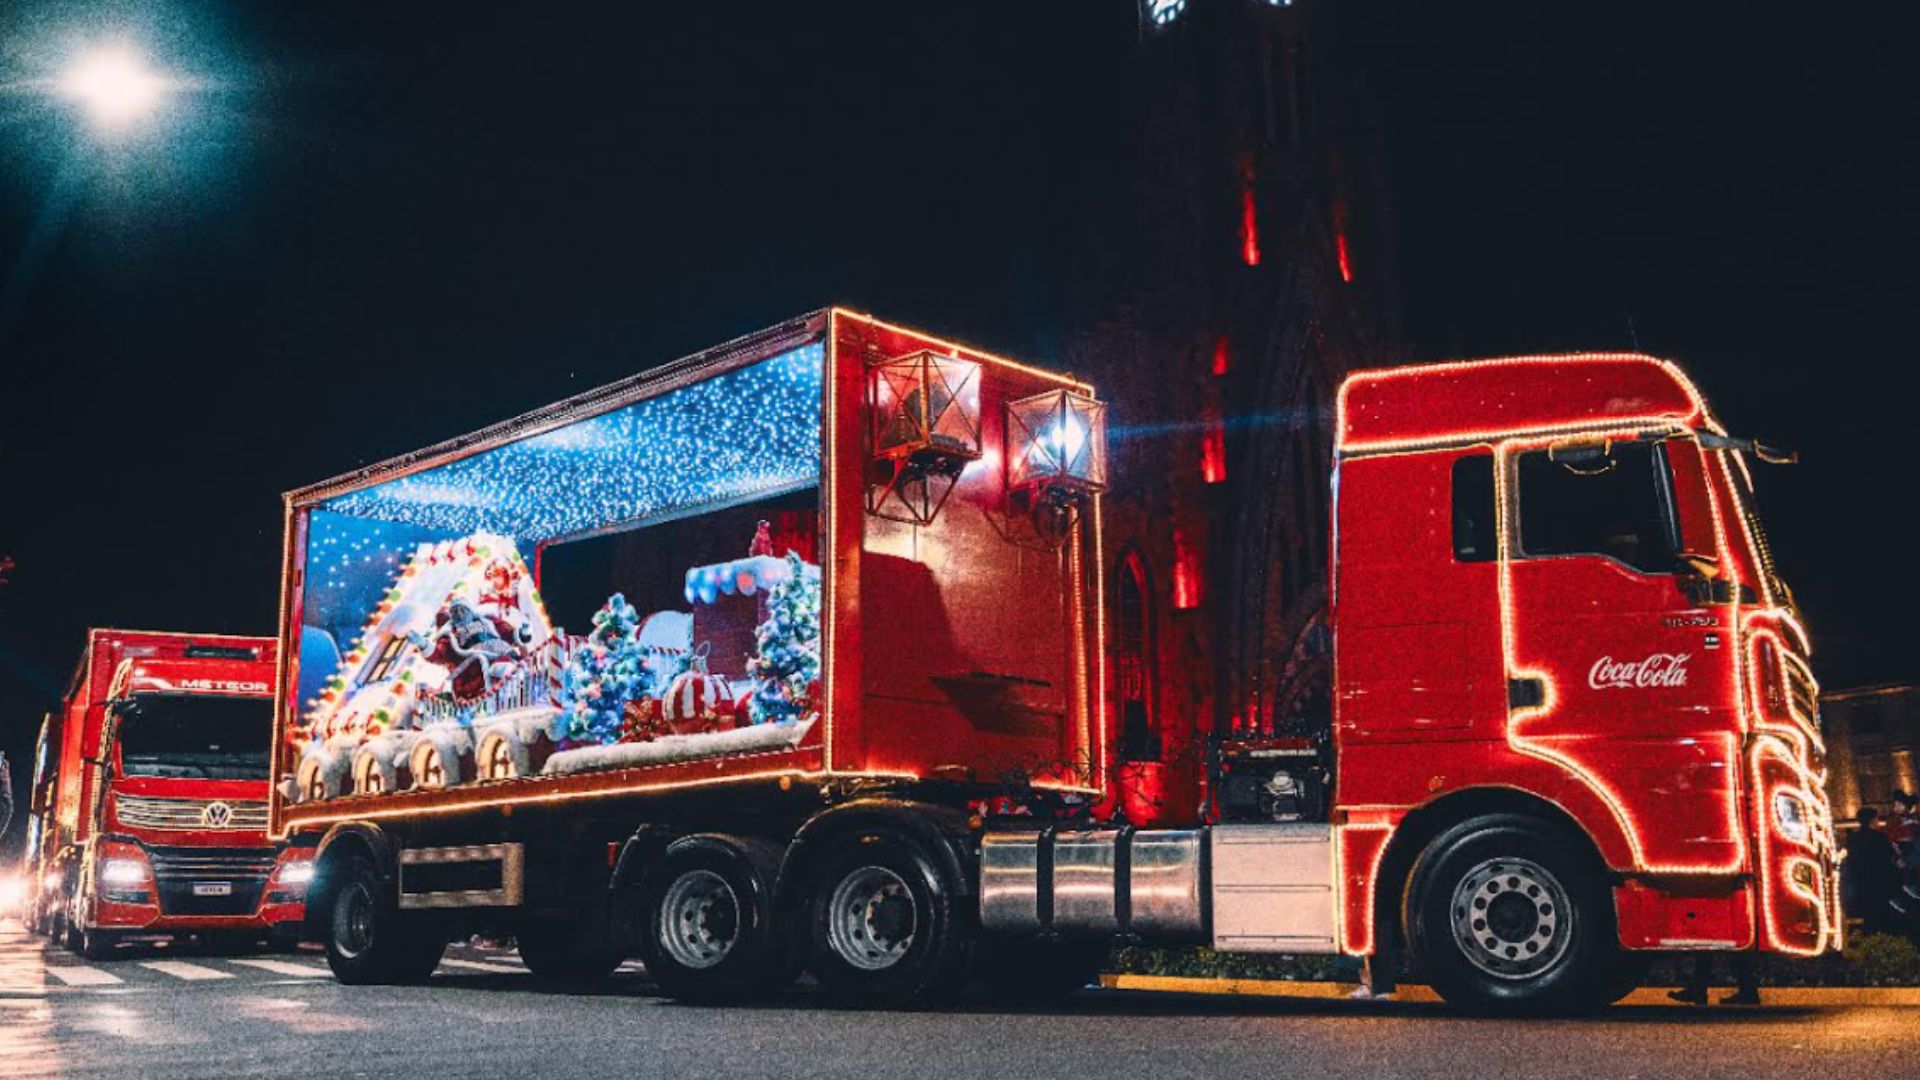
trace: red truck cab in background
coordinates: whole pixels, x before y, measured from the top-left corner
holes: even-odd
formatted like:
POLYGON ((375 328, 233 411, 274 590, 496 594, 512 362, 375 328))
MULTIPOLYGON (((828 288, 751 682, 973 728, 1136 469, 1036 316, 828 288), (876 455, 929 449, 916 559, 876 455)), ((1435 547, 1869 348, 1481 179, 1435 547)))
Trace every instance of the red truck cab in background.
POLYGON ((303 852, 268 841, 266 830, 275 643, 272 639, 95 629, 62 706, 48 715, 36 750, 26 865, 33 889, 27 910, 28 924, 92 959, 104 957, 128 936, 193 934, 256 939, 293 932, 303 914, 306 877, 312 869, 303 852))

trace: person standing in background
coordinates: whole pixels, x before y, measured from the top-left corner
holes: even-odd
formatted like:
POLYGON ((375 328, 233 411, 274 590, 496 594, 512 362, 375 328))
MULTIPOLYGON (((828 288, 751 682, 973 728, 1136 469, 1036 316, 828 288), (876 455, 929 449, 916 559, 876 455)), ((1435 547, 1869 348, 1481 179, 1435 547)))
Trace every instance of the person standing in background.
POLYGON ((1862 807, 1857 816, 1858 826, 1846 840, 1846 860, 1852 880, 1852 908, 1848 914, 1862 919, 1864 933, 1899 933, 1893 904, 1900 887, 1898 856, 1893 843, 1879 826, 1880 812, 1872 807, 1862 807))

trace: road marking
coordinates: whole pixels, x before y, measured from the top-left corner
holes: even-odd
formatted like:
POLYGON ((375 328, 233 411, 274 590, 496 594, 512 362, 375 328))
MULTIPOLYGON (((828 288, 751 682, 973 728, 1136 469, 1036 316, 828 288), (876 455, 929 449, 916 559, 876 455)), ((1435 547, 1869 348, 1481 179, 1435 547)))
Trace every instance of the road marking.
POLYGON ((305 977, 329 977, 332 973, 327 968, 287 961, 271 959, 232 959, 231 963, 283 975, 305 977))
POLYGON ((446 958, 441 960, 441 966, 460 969, 502 974, 525 974, 528 970, 521 966, 509 966, 504 964, 486 963, 446 958))
POLYGON ((234 978, 232 973, 181 961, 143 961, 140 966, 177 978, 188 981, 199 981, 234 978))
POLYGON ((125 981, 118 976, 101 969, 84 966, 58 965, 48 965, 45 970, 52 977, 69 986, 94 986, 119 984, 125 981))

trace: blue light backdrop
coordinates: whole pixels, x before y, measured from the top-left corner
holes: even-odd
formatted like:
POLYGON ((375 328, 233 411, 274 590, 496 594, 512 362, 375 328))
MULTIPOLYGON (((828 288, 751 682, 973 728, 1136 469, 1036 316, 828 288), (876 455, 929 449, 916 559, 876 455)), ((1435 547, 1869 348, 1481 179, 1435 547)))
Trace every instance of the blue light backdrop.
POLYGON ((727 504, 818 483, 820 471, 820 409, 824 346, 814 344, 594 417, 453 462, 329 500, 320 507, 338 514, 425 527, 449 536, 491 530, 528 544, 643 519, 727 504))

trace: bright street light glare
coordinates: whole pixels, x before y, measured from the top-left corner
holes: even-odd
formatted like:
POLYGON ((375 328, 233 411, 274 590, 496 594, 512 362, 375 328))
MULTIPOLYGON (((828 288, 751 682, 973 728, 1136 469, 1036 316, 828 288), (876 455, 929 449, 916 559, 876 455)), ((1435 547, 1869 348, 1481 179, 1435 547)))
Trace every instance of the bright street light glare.
POLYGON ((99 125, 110 129, 122 128, 152 111, 159 103, 168 88, 167 81, 148 68, 143 58, 129 48, 116 46, 97 49, 80 57, 62 78, 60 85, 63 93, 83 105, 99 125))

